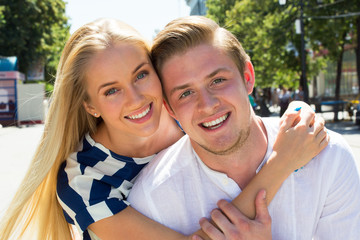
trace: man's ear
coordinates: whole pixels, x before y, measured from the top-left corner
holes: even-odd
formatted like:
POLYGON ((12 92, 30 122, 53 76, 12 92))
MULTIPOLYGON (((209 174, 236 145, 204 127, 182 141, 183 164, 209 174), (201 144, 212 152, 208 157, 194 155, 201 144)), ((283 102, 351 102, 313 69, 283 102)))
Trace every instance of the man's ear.
POLYGON ((250 94, 252 93, 255 82, 255 75, 254 68, 251 62, 250 61, 246 61, 245 66, 244 76, 245 78, 245 84, 248 94, 250 94))
POLYGON ((165 99, 163 99, 163 103, 170 116, 177 120, 177 119, 174 112, 173 111, 171 107, 165 99))

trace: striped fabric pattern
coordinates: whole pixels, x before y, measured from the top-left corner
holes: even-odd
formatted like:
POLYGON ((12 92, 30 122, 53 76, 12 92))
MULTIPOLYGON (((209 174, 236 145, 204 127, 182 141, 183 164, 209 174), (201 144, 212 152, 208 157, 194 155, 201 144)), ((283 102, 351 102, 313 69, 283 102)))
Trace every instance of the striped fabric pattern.
POLYGON ((106 148, 92 139, 89 134, 86 134, 77 152, 71 154, 67 160, 62 164, 58 172, 57 193, 58 200, 62 207, 67 221, 76 226, 79 232, 83 234, 83 239, 90 239, 86 228, 91 224, 102 219, 109 217, 125 209, 129 204, 126 199, 140 170, 154 157, 154 155, 143 158, 133 158, 119 155, 106 148))

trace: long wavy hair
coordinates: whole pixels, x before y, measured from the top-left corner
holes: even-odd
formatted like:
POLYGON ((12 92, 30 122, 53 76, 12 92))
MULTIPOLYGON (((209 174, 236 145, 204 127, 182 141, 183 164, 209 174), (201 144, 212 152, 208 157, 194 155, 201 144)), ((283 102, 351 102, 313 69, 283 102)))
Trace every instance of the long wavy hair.
POLYGON ((58 169, 62 163, 72 152, 76 151, 78 145, 84 135, 88 132, 92 133, 96 132, 97 126, 102 120, 89 115, 83 106, 84 101, 88 100, 85 77, 89 61, 96 53, 112 46, 116 43, 123 42, 142 47, 149 52, 149 46, 146 40, 136 31, 128 25, 119 21, 111 19, 99 19, 80 28, 71 36, 64 48, 57 71, 54 89, 51 97, 49 110, 45 122, 44 131, 39 145, 36 151, 26 175, 23 180, 3 218, 0 223, 0 240, 25 238, 29 234, 33 237, 37 233, 37 239, 52 239, 56 240, 71 239, 74 235, 72 228, 66 221, 61 207, 57 200, 56 191, 58 169))

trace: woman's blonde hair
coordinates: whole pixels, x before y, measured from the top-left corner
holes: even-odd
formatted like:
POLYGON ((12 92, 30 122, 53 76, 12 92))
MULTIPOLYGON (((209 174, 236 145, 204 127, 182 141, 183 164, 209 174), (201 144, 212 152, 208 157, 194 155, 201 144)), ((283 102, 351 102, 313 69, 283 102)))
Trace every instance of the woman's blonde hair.
POLYGON ((149 52, 149 44, 135 30, 128 25, 116 20, 108 19, 101 19, 83 26, 77 30, 69 39, 64 48, 57 71, 54 89, 51 97, 49 110, 45 122, 44 131, 39 146, 36 151, 28 171, 4 216, 0 224, 0 240, 19 238, 26 235, 37 236, 37 239, 71 239, 73 235, 72 228, 66 221, 61 207, 57 200, 56 191, 58 169, 64 160, 77 149, 78 145, 85 133, 94 133, 101 118, 95 118, 86 112, 83 106, 84 101, 88 100, 85 83, 85 75, 89 61, 94 54, 109 47, 118 42, 123 42, 142 47, 149 52))
MULTIPOLYGON (((245 52, 241 44, 233 34, 227 30, 219 26, 217 23, 210 19, 202 16, 188 16, 176 19, 167 24, 163 30, 159 32, 153 41, 151 52, 151 57, 160 79, 162 78, 161 74, 162 68, 165 62, 175 55, 182 54, 188 50, 201 44, 209 44, 220 48, 233 60, 240 72, 241 76, 244 76, 245 62, 250 60, 249 56, 245 52)), ((166 98, 165 94, 162 95, 166 98)))

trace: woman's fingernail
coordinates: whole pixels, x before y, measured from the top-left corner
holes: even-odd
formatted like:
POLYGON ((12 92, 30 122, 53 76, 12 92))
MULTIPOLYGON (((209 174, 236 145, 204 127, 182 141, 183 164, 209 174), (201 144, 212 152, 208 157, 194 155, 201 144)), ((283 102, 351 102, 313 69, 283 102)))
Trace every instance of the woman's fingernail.
POLYGON ((298 107, 294 109, 296 110, 294 111, 298 111, 303 107, 298 107))

